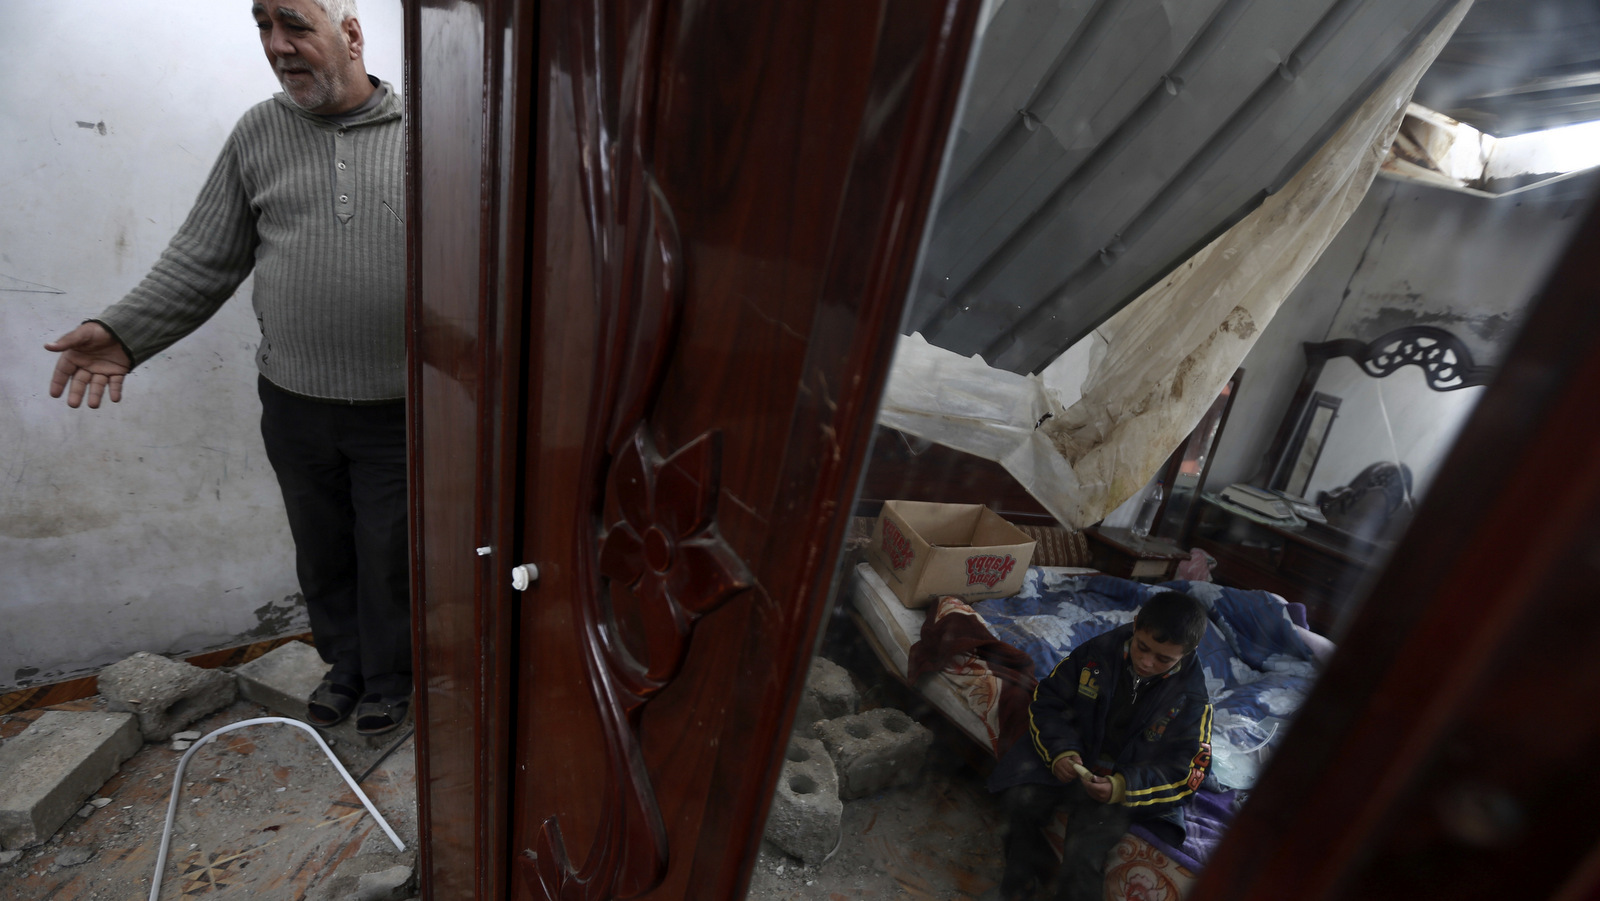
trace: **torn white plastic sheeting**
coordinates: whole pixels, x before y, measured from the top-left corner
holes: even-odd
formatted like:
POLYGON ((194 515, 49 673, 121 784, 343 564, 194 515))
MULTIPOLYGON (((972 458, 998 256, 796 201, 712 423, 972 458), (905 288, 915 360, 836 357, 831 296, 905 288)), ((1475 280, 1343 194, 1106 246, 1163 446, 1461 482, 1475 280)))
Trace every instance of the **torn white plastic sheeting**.
POLYGON ((995 370, 976 357, 967 358, 928 345, 919 335, 901 338, 880 418, 883 424, 1002 464, 1055 518, 1079 529, 1098 521, 1139 490, 1202 417, 1276 311, 1358 206, 1386 157, 1415 86, 1471 5, 1462 0, 1289 182, 1246 217, 1117 313, 1091 335, 1092 358, 1081 396, 1068 406, 1040 378, 995 370))
POLYGON ((879 417, 881 424, 1000 463, 1057 518, 1065 520, 1061 511, 1071 509, 1080 493, 1072 467, 1054 448, 1048 436, 1035 427, 1042 418, 1063 416, 1066 412, 1060 392, 1035 375, 1021 375, 989 367, 979 356, 965 357, 930 344, 919 334, 901 337, 879 417))

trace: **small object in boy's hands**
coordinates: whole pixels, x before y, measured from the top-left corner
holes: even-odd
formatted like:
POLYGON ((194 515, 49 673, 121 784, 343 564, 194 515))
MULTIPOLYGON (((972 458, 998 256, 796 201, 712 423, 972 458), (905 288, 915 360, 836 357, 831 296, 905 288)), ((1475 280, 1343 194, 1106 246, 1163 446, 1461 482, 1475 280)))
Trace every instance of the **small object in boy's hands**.
POLYGON ((1073 762, 1072 767, 1073 769, 1081 779, 1089 780, 1093 778, 1093 773, 1079 763, 1073 762))

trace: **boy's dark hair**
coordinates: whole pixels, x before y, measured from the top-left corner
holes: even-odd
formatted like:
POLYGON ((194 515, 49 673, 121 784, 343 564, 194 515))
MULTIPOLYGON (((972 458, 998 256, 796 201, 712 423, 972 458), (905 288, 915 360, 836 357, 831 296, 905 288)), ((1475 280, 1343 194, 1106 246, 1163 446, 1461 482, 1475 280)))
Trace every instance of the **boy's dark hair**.
POLYGON ((1164 591, 1153 594, 1136 614, 1135 629, 1150 632, 1156 641, 1166 644, 1179 644, 1188 652, 1198 647, 1208 622, 1206 605, 1196 599, 1179 591, 1164 591))

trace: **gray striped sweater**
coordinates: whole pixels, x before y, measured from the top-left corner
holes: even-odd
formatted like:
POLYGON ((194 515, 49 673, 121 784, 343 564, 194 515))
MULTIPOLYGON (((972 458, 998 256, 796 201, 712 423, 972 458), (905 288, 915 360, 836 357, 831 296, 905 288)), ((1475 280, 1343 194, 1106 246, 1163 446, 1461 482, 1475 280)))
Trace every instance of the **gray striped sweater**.
POLYGON ((254 268, 253 305, 262 334, 256 362, 262 375, 279 387, 305 397, 362 403, 405 397, 404 299, 405 295, 404 146, 401 102, 386 83, 384 100, 372 111, 345 126, 299 109, 280 93, 246 112, 229 136, 190 214, 144 281, 98 318, 126 346, 137 366, 194 330, 215 313, 254 268))

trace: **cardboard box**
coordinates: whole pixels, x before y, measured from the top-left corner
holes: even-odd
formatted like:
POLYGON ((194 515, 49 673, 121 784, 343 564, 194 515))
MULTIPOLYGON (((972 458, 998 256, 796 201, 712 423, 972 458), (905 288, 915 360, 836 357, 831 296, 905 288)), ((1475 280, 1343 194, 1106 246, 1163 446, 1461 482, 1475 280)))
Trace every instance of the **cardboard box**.
POLYGON ((886 501, 874 527, 867 559, 904 605, 913 608, 928 606, 938 597, 955 596, 970 601, 1015 595, 1020 589, 1035 546, 1028 536, 983 505, 895 501, 886 501))

